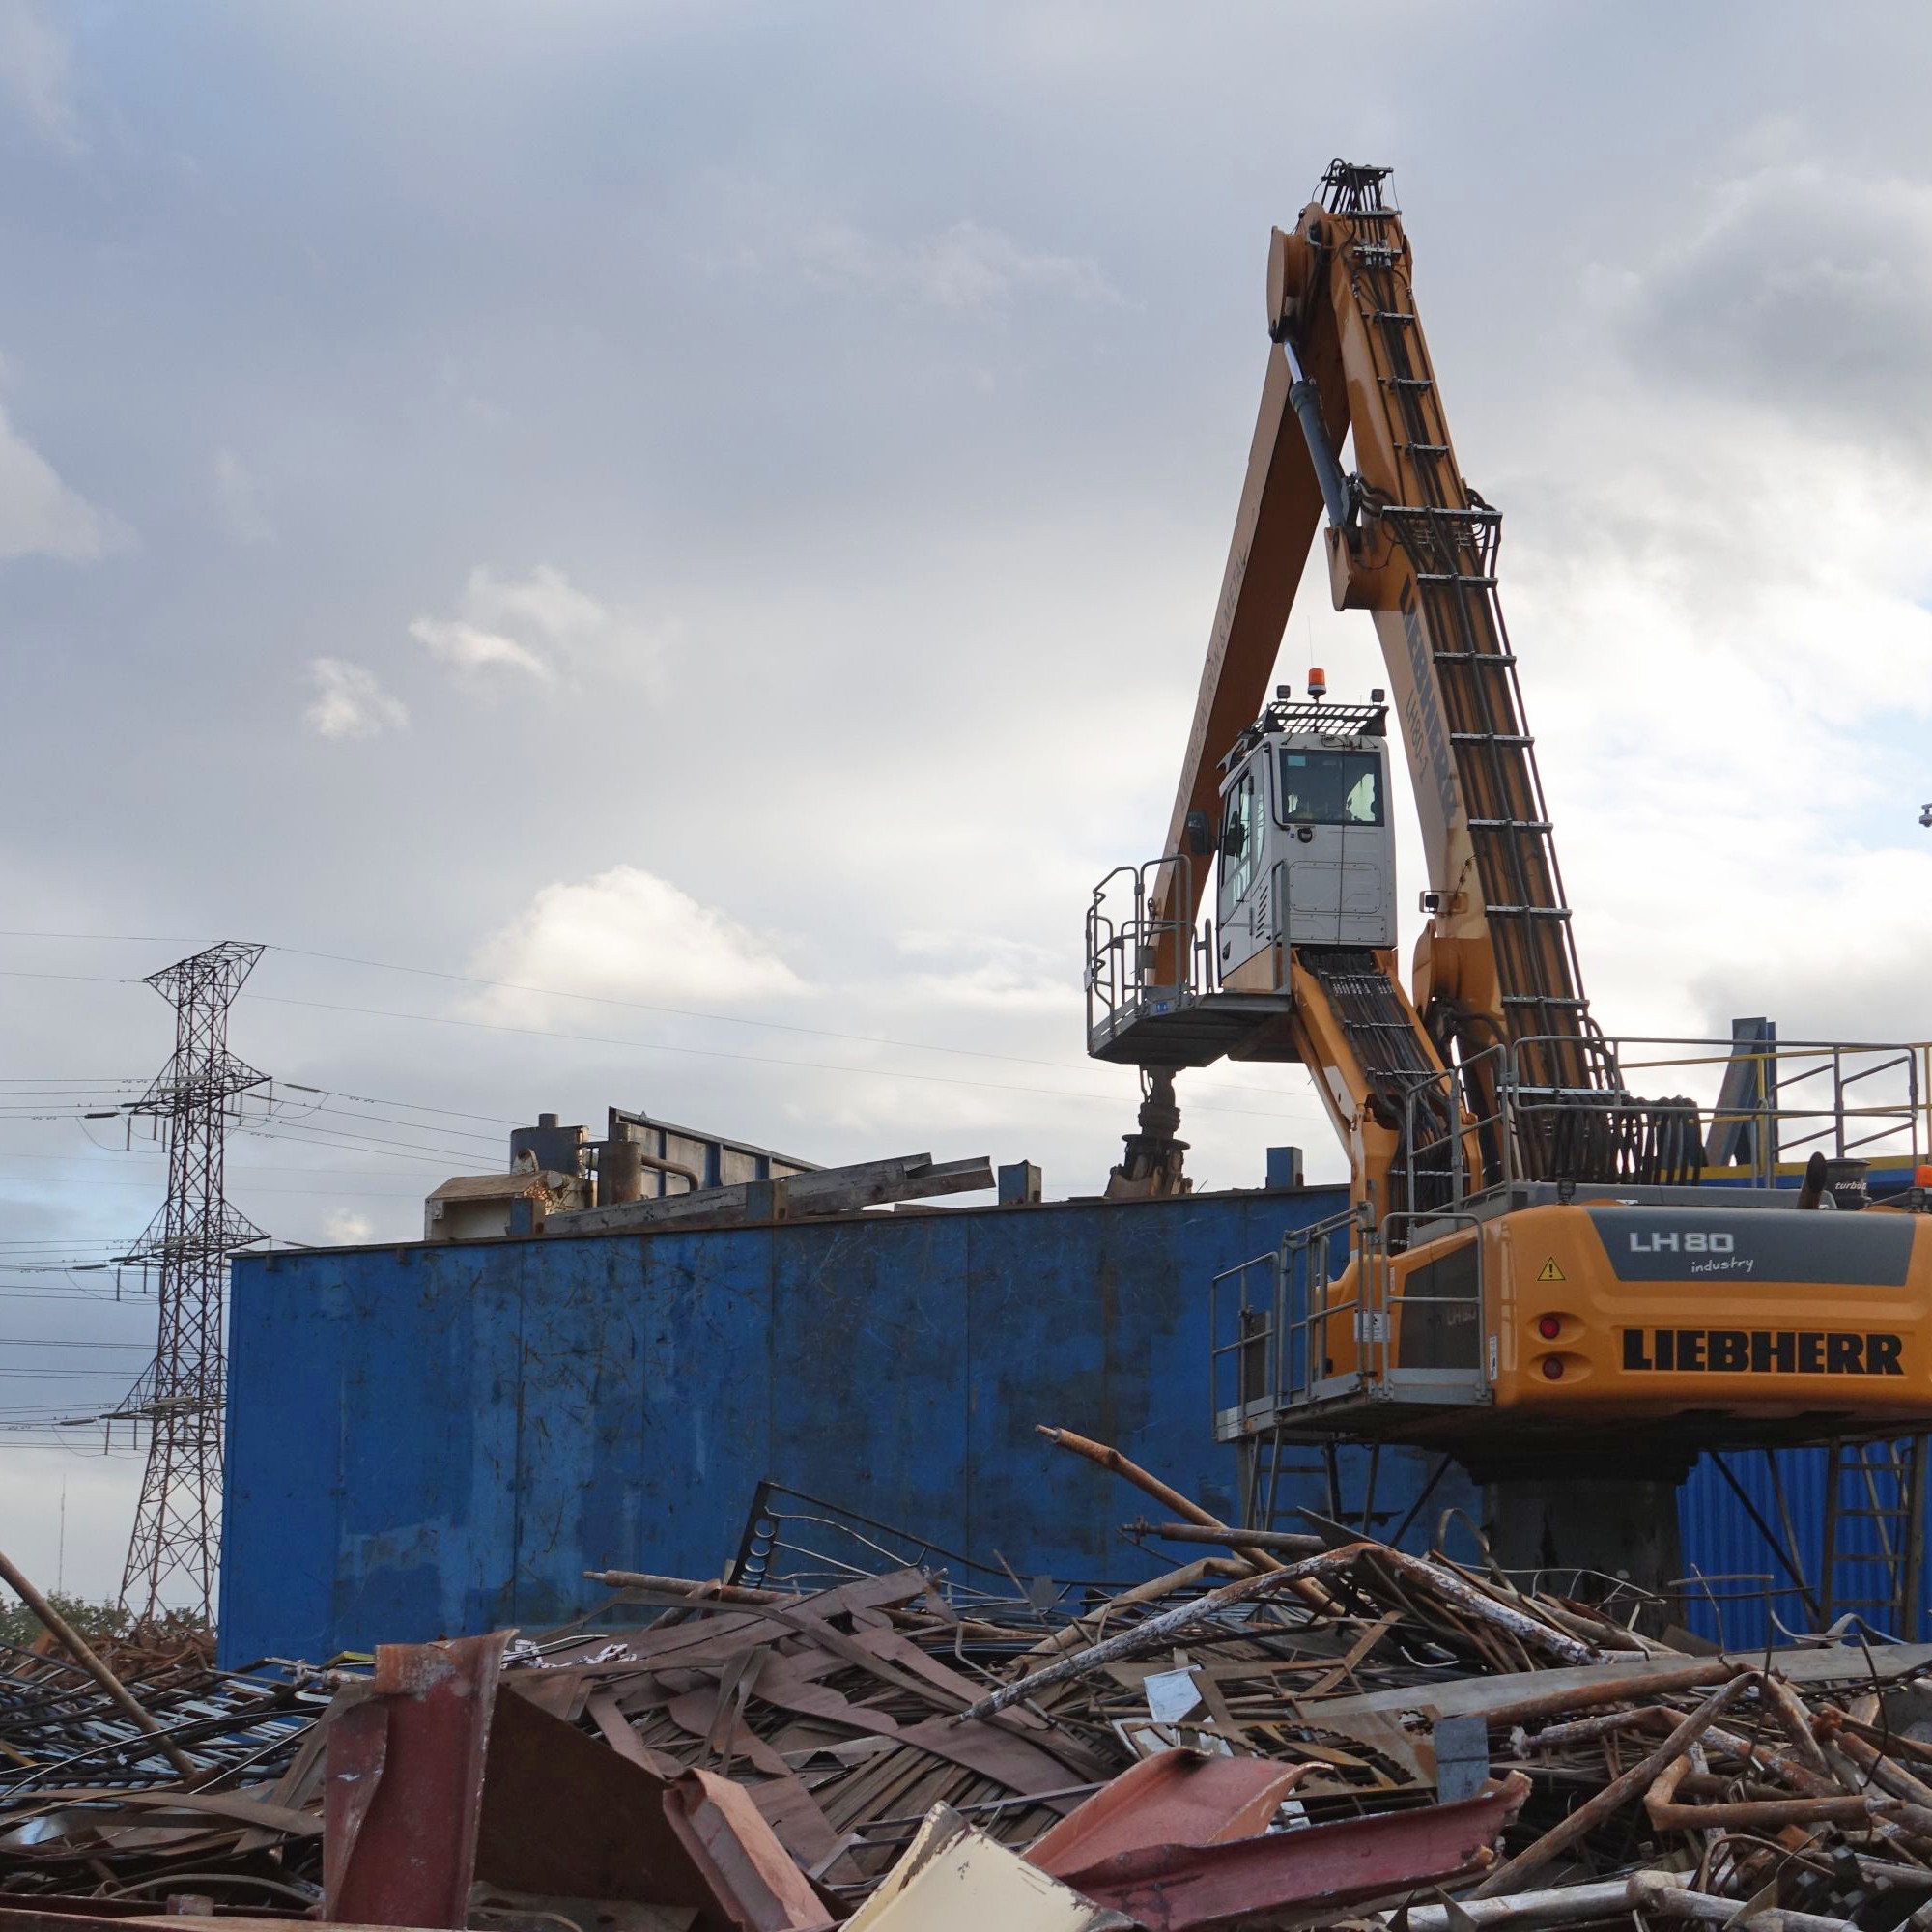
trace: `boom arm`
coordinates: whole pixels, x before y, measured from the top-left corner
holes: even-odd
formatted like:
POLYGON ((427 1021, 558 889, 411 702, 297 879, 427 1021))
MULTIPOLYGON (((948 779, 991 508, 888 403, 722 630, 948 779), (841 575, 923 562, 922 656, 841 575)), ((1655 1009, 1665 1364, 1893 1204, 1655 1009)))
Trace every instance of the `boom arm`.
MULTIPOLYGON (((1263 704, 1311 541, 1323 514, 1333 604, 1371 611, 1381 643, 1421 823, 1428 873, 1427 924, 1415 948, 1413 1007, 1396 985, 1352 1023, 1344 1009, 1369 987, 1336 988, 1312 951, 1296 949, 1293 1042, 1341 1122, 1348 1108, 1360 1192, 1364 1107, 1395 1130, 1402 1089, 1458 1060, 1478 1120, 1498 1074, 1493 1048, 1513 1045, 1517 1080, 1560 1095, 1617 1084, 1588 1014, 1546 810, 1495 588, 1500 518, 1462 478, 1412 294, 1410 252, 1398 211, 1383 200, 1385 170, 1335 163, 1292 234, 1274 233, 1269 269, 1270 348, 1261 408, 1166 849, 1184 851, 1189 813, 1214 810, 1220 762, 1263 704), (1352 430, 1356 473, 1344 478, 1336 454, 1352 430)), ((1166 868, 1154 919, 1165 929, 1192 923, 1206 877, 1179 865, 1166 868)), ((1559 1105, 1544 1112, 1539 1145, 1516 1147, 1516 1172, 1538 1175, 1576 1151, 1559 1105)), ((1477 1155, 1486 1179, 1499 1179, 1508 1152, 1491 1136, 1477 1155)))

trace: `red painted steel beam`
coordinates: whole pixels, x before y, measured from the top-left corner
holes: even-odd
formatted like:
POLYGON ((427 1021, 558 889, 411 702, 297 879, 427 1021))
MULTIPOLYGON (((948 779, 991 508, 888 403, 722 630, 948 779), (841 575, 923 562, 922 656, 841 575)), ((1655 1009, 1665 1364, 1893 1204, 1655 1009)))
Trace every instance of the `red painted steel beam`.
POLYGON ((361 1924, 446 1928, 467 1927, 490 1729, 506 1636, 500 1633, 440 1644, 378 1646, 373 1679, 346 1693, 327 1720, 324 1812, 324 1918, 361 1924))
POLYGON ((1250 1837, 1267 1831, 1281 1804, 1311 1766, 1255 1757, 1227 1757, 1178 1748, 1158 1753, 1121 1774, 1040 1837, 1026 1854, 1029 1862, 1058 1878, 1100 1863, 1110 1857, 1151 1846, 1197 1846, 1250 1837))
POLYGON ((1530 1785, 1519 1773, 1469 1800, 1209 1845, 1145 1845, 1059 1876, 1074 1889, 1157 1932, 1238 1932, 1238 1928, 1277 1925, 1302 1910, 1312 1914, 1396 1896, 1415 1888, 1451 1884, 1491 1868, 1496 1838, 1522 1805, 1530 1785))

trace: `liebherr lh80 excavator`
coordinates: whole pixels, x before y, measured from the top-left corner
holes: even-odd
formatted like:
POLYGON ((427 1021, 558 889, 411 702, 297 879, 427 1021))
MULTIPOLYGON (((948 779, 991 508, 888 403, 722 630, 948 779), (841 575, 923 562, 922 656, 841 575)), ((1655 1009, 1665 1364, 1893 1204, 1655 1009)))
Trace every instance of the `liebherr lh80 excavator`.
POLYGON ((1591 1017, 1497 587, 1499 515, 1463 478, 1413 297, 1410 248, 1382 169, 1335 163, 1292 233, 1274 232, 1267 270, 1267 372, 1239 510, 1164 853, 1096 888, 1088 922, 1089 1051, 1142 1069, 1146 1105, 1111 1192, 1147 1195, 1184 1189, 1174 1074, 1223 1057, 1304 1064, 1350 1155, 1352 1212, 1286 1244, 1273 1288, 1218 1312, 1216 1410, 1222 1435, 1246 1446, 1251 1496, 1264 1455, 1285 1442, 1346 1438, 1434 1445, 1490 1483, 1605 1473, 1671 1487, 1701 1450, 1932 1429, 1932 1215, 1888 1206, 1846 1213, 1814 1171, 1806 1190, 1777 1185, 1780 1155, 1923 1155, 1919 1055, 1913 1049, 1612 1041, 1591 1017), (1266 690, 1314 536, 1321 523, 1334 606, 1371 612, 1389 682, 1353 705, 1266 690), (1429 869, 1410 982, 1399 973, 1387 742, 1392 718, 1406 753, 1429 869), (1706 1097, 1639 1097, 1666 1081, 1706 1097))

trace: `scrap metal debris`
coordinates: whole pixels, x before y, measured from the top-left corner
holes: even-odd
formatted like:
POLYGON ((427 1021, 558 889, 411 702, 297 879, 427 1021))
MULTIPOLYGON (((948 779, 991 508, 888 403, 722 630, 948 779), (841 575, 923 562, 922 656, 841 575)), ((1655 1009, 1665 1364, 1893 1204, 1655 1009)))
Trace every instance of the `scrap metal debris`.
POLYGON ((1185 1928, 1330 1924, 1418 1932, 1686 1920, 1767 1932, 1932 1927, 1932 1647, 1827 1638, 1745 1657, 1649 1634, 1635 1614, 1435 1555, 1424 1559, 1325 1525, 1255 1543, 1103 1446, 1054 1431, 1054 1441, 1138 1487, 1220 1549, 1130 1587, 1057 1584, 939 1559, 929 1545, 867 1524, 837 1549, 804 1549, 760 1495, 761 1542, 730 1582, 598 1571, 608 1601, 570 1628, 386 1648, 326 1672, 278 1663, 224 1674, 197 1654, 127 1652, 114 1692, 79 1661, 18 1650, 0 1657, 0 1932, 43 1932, 17 1915, 57 1905, 67 1927, 166 1908, 524 1932, 821 1927, 1185 1928))

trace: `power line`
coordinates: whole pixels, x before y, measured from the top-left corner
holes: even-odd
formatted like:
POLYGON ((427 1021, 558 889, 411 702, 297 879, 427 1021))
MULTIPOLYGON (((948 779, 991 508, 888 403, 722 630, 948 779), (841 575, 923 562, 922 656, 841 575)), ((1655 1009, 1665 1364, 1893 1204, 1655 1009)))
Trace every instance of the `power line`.
POLYGON ((0 1338, 0 1347, 60 1348, 79 1350, 109 1350, 119 1351, 144 1349, 147 1345, 139 1343, 100 1341, 96 1339, 47 1338, 8 1336, 0 1338))
MULTIPOLYGON (((500 1144, 503 1137, 499 1134, 482 1134, 460 1128, 439 1126, 386 1116, 356 1113, 349 1110, 325 1106, 314 1106, 293 1116, 295 1122, 318 1116, 396 1126, 423 1132, 442 1132, 457 1138, 481 1141, 493 1145, 500 1144)), ((285 1114, 277 1117, 286 1122, 292 1117, 285 1114)))
POLYGON ((115 984, 132 986, 144 983, 141 980, 123 976, 111 976, 38 971, 0 968, 0 977, 75 982, 115 984))
POLYGON ((296 1145, 324 1146, 375 1153, 378 1157, 417 1159, 432 1162, 440 1159, 475 1160, 476 1151, 439 1148, 416 1143, 397 1142, 376 1137, 344 1135, 333 1129, 305 1127, 300 1122, 272 1125, 242 1124, 233 1128, 235 1132, 253 1137, 290 1140, 296 1145))
POLYGON ((575 1000, 670 1016, 791 1033, 853 1042, 974 1058, 990 1059, 1066 1071, 1073 1063, 1006 1054, 990 1050, 853 1033, 748 1016, 706 1011, 623 998, 494 980, 482 977, 277 945, 270 947, 270 952, 498 990, 575 1000))
MULTIPOLYGON (((375 1168, 349 1169, 318 1165, 284 1165, 273 1163, 230 1162, 227 1171, 231 1174, 271 1174, 314 1177, 373 1178, 393 1178, 387 1171, 375 1168)), ((63 1164, 98 1172, 106 1163, 84 1156, 11 1151, 0 1154, 0 1170, 16 1161, 63 1164)), ((161 1152, 136 1149, 132 1153, 115 1152, 107 1157, 116 1161, 151 1161, 163 1158, 161 1152)))
MULTIPOLYGON (((541 986, 279 945, 270 945, 270 952, 505 991, 574 1000, 717 1024, 735 1025, 851 1042, 1036 1066, 1051 1070, 1080 1070, 1082 1063, 1009 1054, 994 1050, 849 1032, 742 1015, 694 1009, 623 998, 541 986)), ((1269 1094, 1272 1090, 1236 1083, 1223 1083, 1218 1091, 1269 1094)), ((1045 1090, 1012 1089, 1021 1092, 1040 1092, 1045 1090)), ((801 1064, 772 1061, 776 1065, 801 1064)))
POLYGON ((192 935, 116 935, 19 930, 0 930, 0 938, 14 938, 87 941, 109 943, 146 943, 162 944, 192 943, 192 935))
POLYGON ((103 1366, 99 1368, 17 1368, 0 1367, 0 1378, 37 1380, 88 1378, 112 1380, 125 1385, 128 1371, 126 1367, 103 1366))
POLYGON ((424 1113, 476 1121, 499 1126, 518 1127, 527 1122, 504 1117, 487 1116, 471 1112, 348 1094, 339 1090, 319 1088, 289 1080, 282 1080, 276 1084, 291 1091, 321 1094, 326 1096, 353 1101, 363 1104, 394 1107, 407 1112, 424 1113))
MULTIPOLYGON (((929 1039, 897 1039, 887 1034, 851 1034, 827 1026, 803 1026, 794 1020, 761 1020, 741 1012, 706 1012, 695 1007, 676 1007, 606 993, 579 993, 554 985, 530 985, 519 980, 495 980, 431 966, 401 966, 392 960, 373 960, 346 952, 322 952, 311 947, 268 946, 265 951, 344 966, 360 966, 372 972, 390 972, 509 993, 534 993, 545 999, 576 999, 603 1007, 621 1007, 633 1012, 655 1012, 682 1020, 702 1020, 718 1026, 748 1026, 781 1034, 803 1034, 816 1039, 842 1039, 869 1047, 897 1047, 911 1053, 939 1053, 982 1061, 1004 1061, 1015 1066, 1042 1066, 1053 1072, 1077 1072, 1077 1061, 1048 1061, 1021 1053, 999 1053, 990 1047, 956 1047, 929 1039)), ((49 980, 92 980, 103 985, 139 985, 139 981, 105 974, 19 974, 15 978, 49 980)), ((0 939, 47 939, 90 937, 114 942, 138 936, 122 933, 0 933, 0 939)), ((1218 1091, 1267 1094, 1272 1090, 1224 1081, 1218 1091)), ((800 1061, 764 1061, 775 1067, 812 1064, 800 1061)), ((1017 1094, 1044 1094, 1046 1088, 1008 1088, 1017 1094)), ((500 1032, 545 1032, 545 1028, 496 1028, 500 1032)), ((319 1001, 281 1000, 282 1005, 324 1005, 319 1001)), ((481 1020, 451 1020, 445 1024, 486 1026, 481 1020)), ((582 1034, 552 1034, 557 1039, 586 1039, 582 1034)), ((716 1055, 721 1059, 757 1059, 757 1055, 716 1055)), ((273 999, 269 993, 249 993, 246 999, 273 999)), ((917 1073, 880 1078, 922 1078, 917 1073)), ((666 1047, 660 1051, 702 1051, 666 1047)), ((339 1010, 372 1010, 376 1009, 335 1009, 339 1010)))
MULTIPOLYGON (((310 1188, 250 1184, 246 1188, 250 1195, 268 1198, 296 1197, 349 1199, 390 1198, 420 1198, 419 1193, 333 1184, 310 1188)), ((137 1190, 153 1195, 155 1183, 151 1180, 134 1180, 100 1179, 88 1184, 92 1186, 137 1190)), ((429 1163, 436 1172, 447 1172, 449 1159, 429 1163)), ((249 1172, 246 1166, 229 1169, 231 1174, 249 1172)))
MULTIPOLYGON (((1119 1094, 1020 1086, 1011 1083, 975 1080, 897 1069, 856 1066, 841 1064, 804 1062, 614 1037, 597 1036, 441 1015, 430 1015, 259 993, 240 996, 252 1001, 421 1023, 628 1048, 632 1051, 715 1059, 889 1081, 913 1081, 1120 1105, 1119 1094)), ((1241 1115, 1251 1118, 1273 1119, 1284 1113, 1309 1113, 1312 1108, 1286 1094, 1276 1110, 1232 1108, 1196 1100, 1190 1101, 1191 1110, 1241 1115)))

